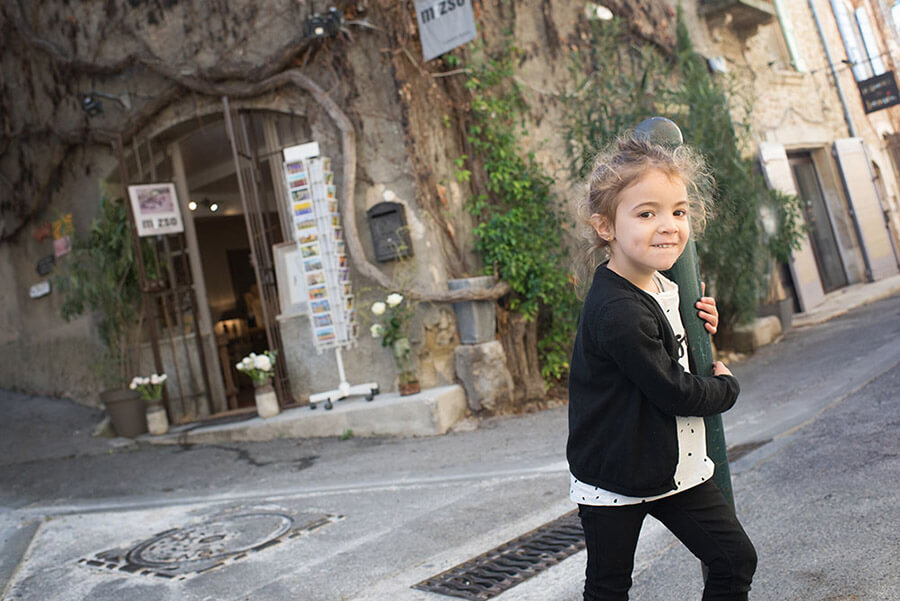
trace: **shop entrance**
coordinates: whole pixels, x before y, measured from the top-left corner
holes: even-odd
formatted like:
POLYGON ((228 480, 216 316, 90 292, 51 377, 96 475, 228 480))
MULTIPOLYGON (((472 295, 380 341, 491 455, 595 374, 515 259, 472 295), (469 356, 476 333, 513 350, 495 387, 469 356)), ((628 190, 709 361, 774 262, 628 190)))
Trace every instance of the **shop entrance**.
POLYGON ((128 148, 119 147, 120 170, 109 181, 124 186, 139 184, 173 182, 184 226, 184 232, 141 239, 144 250, 138 261, 143 290, 145 341, 141 346, 143 368, 167 373, 170 379, 164 399, 171 423, 181 423, 230 414, 255 412, 253 382, 234 365, 250 352, 279 351, 274 384, 281 408, 295 404, 288 381, 277 318, 279 309, 271 246, 292 238, 282 171, 281 149, 310 139, 308 123, 304 117, 269 111, 228 110, 228 100, 223 98, 222 111, 184 121, 150 137, 135 140, 128 148))
MULTIPOLYGON (((281 148, 307 136, 304 120, 298 117, 263 111, 232 112, 220 115, 182 137, 178 142, 188 196, 187 205, 194 227, 209 313, 215 335, 228 412, 255 411, 253 384, 249 378, 234 366, 251 352, 276 351, 284 358, 276 316, 279 312, 271 248, 289 236, 283 198, 281 148)), ((282 407, 294 404, 283 363, 277 361, 275 384, 282 407)))
POLYGON ((847 285, 848 281, 829 213, 814 164, 809 155, 789 155, 789 161, 803 209, 806 223, 809 229, 809 238, 820 275, 823 289, 826 293, 847 285))

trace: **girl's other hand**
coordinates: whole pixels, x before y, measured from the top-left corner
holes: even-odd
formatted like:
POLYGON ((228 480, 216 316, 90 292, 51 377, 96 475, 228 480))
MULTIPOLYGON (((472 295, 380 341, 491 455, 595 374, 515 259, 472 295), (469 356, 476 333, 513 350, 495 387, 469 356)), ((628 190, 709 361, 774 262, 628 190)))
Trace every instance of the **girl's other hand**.
MULTIPOLYGON (((695 305, 699 312, 700 318, 707 322, 703 325, 710 334, 716 334, 719 318, 715 299, 712 297, 703 296, 695 305)), ((701 294, 705 294, 705 282, 701 282, 701 294)))
POLYGON ((722 375, 728 375, 733 376, 732 372, 728 368, 722 361, 716 361, 713 366, 713 372, 715 376, 722 375))

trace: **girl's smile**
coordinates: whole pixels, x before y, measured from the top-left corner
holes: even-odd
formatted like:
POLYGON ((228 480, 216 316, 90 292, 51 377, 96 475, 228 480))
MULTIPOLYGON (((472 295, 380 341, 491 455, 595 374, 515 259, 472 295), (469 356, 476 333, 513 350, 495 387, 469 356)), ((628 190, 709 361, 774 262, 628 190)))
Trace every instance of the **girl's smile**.
POLYGON ((653 169, 630 186, 621 191, 618 196, 614 223, 610 224, 608 220, 599 214, 592 216, 591 223, 601 237, 609 241, 610 253, 609 269, 642 288, 652 292, 657 291, 652 279, 654 272, 670 269, 684 250, 690 235, 687 193, 685 185, 679 177, 671 177, 659 170, 653 169))

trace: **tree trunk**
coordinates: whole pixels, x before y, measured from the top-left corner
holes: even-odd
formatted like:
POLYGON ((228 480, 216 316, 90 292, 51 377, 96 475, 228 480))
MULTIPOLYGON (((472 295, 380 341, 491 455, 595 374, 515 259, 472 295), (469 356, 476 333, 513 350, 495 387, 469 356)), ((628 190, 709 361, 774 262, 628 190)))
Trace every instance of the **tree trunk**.
POLYGON ((540 372, 537 344, 538 340, 536 320, 527 321, 521 313, 510 311, 498 304, 497 309, 498 329, 507 359, 507 365, 514 382, 513 399, 516 406, 542 399, 546 396, 546 386, 540 372))

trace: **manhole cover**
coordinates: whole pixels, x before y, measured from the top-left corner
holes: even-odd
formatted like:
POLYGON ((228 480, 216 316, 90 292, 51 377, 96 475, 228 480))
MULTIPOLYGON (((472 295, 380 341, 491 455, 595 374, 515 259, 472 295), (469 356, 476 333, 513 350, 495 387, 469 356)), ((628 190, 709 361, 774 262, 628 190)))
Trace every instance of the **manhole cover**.
POLYGON ((337 515, 322 514, 295 516, 286 511, 260 510, 221 515, 199 523, 165 531, 126 549, 113 549, 97 553, 93 557, 79 560, 82 565, 174 579, 182 579, 217 568, 284 541, 306 535, 343 518, 337 515))
POLYGON ((581 522, 575 510, 480 555, 415 585, 411 588, 477 601, 483 601, 494 597, 579 551, 585 547, 581 522))

